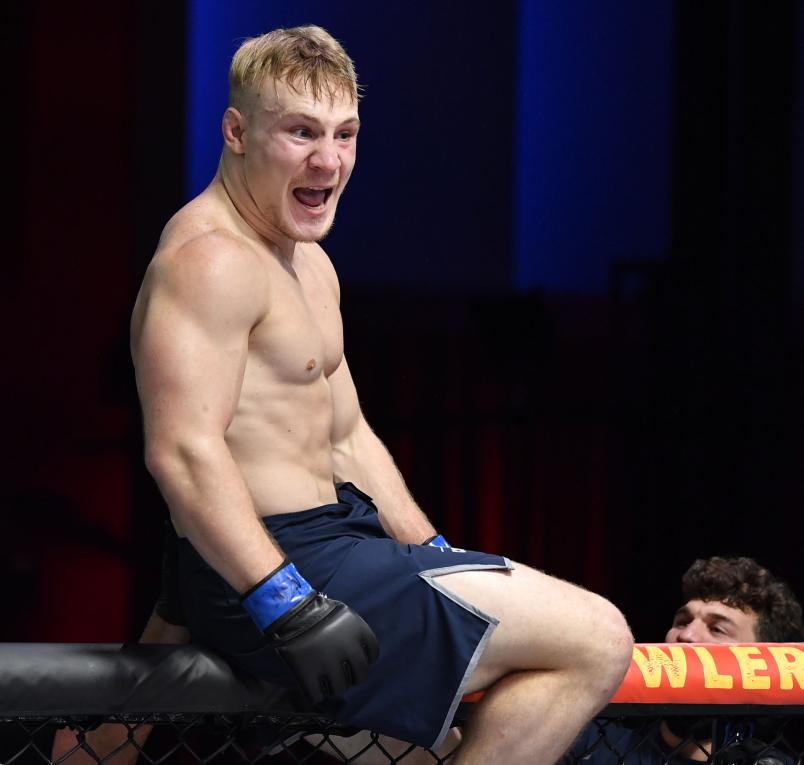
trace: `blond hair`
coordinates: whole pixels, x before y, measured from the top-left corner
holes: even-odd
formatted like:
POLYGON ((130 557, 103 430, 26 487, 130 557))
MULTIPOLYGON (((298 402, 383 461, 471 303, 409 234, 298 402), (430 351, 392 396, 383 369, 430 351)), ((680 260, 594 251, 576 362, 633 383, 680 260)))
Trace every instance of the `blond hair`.
POLYGON ((246 40, 235 53, 229 71, 229 105, 242 109, 249 96, 255 95, 266 78, 280 80, 297 93, 308 89, 316 100, 322 100, 326 95, 331 101, 345 92, 355 104, 359 98, 359 87, 353 62, 339 42, 321 27, 310 25, 286 29, 280 29, 246 40))

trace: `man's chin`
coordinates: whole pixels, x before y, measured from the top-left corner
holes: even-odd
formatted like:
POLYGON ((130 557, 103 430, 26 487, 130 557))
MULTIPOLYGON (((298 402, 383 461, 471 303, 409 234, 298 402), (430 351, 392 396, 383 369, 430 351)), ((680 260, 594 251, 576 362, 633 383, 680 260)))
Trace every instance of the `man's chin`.
POLYGON ((328 219, 324 225, 296 225, 296 234, 290 237, 298 242, 307 243, 322 241, 330 232, 334 224, 334 215, 328 219))

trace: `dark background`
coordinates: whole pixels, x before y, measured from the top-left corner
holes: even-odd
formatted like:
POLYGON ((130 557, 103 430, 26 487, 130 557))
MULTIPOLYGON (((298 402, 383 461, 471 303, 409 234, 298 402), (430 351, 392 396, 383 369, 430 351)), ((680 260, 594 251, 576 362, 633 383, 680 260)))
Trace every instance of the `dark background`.
POLYGON ((639 640, 660 640, 679 601, 678 576, 695 557, 746 553, 765 563, 804 593, 802 550, 804 214, 804 12, 797 2, 498 1, 491 6, 442 2, 134 3, 17 3, 0 10, 6 90, 2 315, 4 437, 0 572, 5 589, 1 640, 112 641, 136 639, 156 594, 163 506, 141 463, 139 417, 128 350, 128 316, 142 275, 166 219, 208 178, 217 156, 222 81, 238 38, 285 24, 320 22, 345 43, 366 86, 358 166, 327 247, 342 277, 347 350, 367 417, 389 445, 418 500, 452 544, 497 550, 604 593, 625 610, 639 640))

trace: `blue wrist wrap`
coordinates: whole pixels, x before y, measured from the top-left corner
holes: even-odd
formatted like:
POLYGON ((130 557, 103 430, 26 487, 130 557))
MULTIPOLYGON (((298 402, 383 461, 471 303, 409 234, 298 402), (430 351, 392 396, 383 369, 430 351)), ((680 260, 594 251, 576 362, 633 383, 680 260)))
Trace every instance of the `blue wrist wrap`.
POLYGON ((314 591, 307 581, 300 575, 293 563, 288 563, 244 598, 241 602, 259 629, 263 631, 270 625, 314 591))
POLYGON ((429 541, 428 546, 431 546, 441 548, 451 549, 449 544, 442 535, 439 534, 429 541))

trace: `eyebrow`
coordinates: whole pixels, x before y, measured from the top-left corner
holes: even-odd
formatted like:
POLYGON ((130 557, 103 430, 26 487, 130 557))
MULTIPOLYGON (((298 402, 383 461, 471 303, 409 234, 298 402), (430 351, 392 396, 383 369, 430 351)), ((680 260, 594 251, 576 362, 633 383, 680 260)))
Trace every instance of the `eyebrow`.
MULTIPOLYGON (((711 620, 725 622, 733 626, 737 624, 728 616, 714 612, 710 612, 704 615, 704 620, 711 620)), ((680 615, 688 616, 692 616, 691 612, 686 606, 682 606, 674 613, 674 618, 680 615)))
MULTIPOLYGON (((280 119, 300 119, 319 124, 321 124, 321 120, 317 116, 304 112, 287 112, 280 115, 280 119)), ((349 117, 338 123, 339 125, 350 124, 360 125, 360 121, 358 115, 349 117)))
POLYGON ((725 622, 733 626, 737 626, 736 623, 730 617, 716 613, 708 614, 706 618, 710 618, 714 621, 721 622, 725 622))

